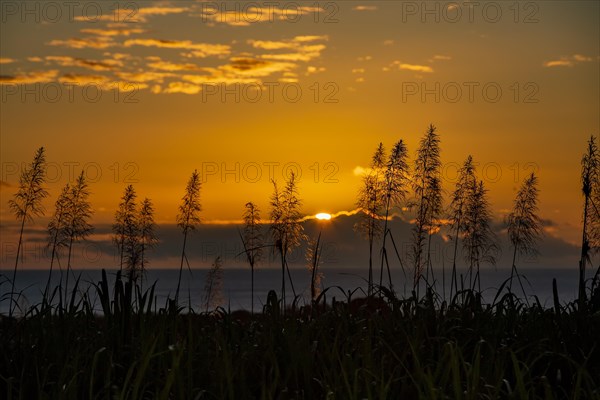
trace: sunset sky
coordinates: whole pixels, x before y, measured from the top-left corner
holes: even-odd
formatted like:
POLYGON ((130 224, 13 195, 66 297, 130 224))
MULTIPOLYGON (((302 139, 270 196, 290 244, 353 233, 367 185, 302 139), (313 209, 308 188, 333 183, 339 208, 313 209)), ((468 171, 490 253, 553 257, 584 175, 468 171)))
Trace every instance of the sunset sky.
MULTIPOLYGON (((0 48, 1 268, 12 268, 17 224, 6 204, 16 190, 21 164, 30 162, 37 147, 45 146, 49 164, 47 214, 29 225, 28 237, 41 239, 54 202, 63 185, 83 168, 90 182, 96 231, 91 240, 109 242, 109 227, 125 185, 133 183, 140 198, 149 197, 155 202, 157 222, 167 229, 174 222, 185 185, 194 168, 201 172, 204 231, 196 240, 211 237, 210 225, 239 221, 245 202, 255 201, 267 216, 272 177, 281 183, 289 171, 301 172, 300 191, 306 213, 354 211, 361 175, 379 141, 388 149, 402 137, 413 157, 419 140, 430 122, 439 127, 446 190, 452 190, 457 167, 470 153, 479 164, 478 173, 487 185, 498 226, 510 206, 520 182, 528 173, 536 172, 540 179, 540 216, 545 220, 546 236, 552 243, 577 244, 581 235, 580 162, 587 138, 600 133, 600 3, 596 1, 456 2, 345 1, 341 2, 211 2, 189 1, 121 2, 118 11, 114 2, 51 2, 1 2, 0 48)), ((169 266, 165 251, 156 266, 169 266)))

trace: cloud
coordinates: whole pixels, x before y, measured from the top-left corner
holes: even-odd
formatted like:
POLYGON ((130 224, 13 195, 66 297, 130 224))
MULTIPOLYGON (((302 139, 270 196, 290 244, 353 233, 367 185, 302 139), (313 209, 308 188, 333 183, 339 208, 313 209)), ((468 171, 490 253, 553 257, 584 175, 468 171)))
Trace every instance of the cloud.
POLYGON ((324 67, 308 66, 306 71, 306 75, 309 75, 321 72, 323 72, 327 69, 324 67))
POLYGON ((206 74, 187 74, 182 77, 184 81, 192 83, 196 85, 209 84, 257 84, 262 85, 262 79, 278 73, 284 75, 279 81, 293 82, 297 82, 297 74, 292 71, 298 67, 293 62, 275 61, 267 60, 248 56, 241 56, 237 57, 232 57, 227 64, 216 67, 211 67, 201 68, 206 74))
POLYGON ((271 54, 264 54, 259 56, 262 58, 283 61, 300 61, 307 62, 317 57, 321 54, 318 52, 314 52, 312 53, 293 53, 271 54))
POLYGON ((405 70, 417 72, 429 73, 433 73, 435 71, 430 66, 413 64, 404 63, 400 61, 394 61, 391 65, 396 67, 401 70, 405 70))
POLYGON ((168 87, 162 90, 163 93, 171 94, 175 93, 192 94, 197 94, 202 90, 201 86, 200 86, 185 82, 170 82, 168 87))
POLYGON ((92 19, 90 16, 76 16, 74 20, 79 21, 89 22, 90 20, 97 21, 120 22, 127 23, 144 22, 148 21, 148 17, 159 15, 163 16, 171 14, 178 14, 188 12, 191 8, 183 7, 147 7, 135 9, 135 8, 124 6, 123 8, 119 8, 113 12, 100 15, 92 19))
POLYGON ((61 83, 82 85, 90 85, 97 86, 106 91, 113 90, 118 90, 122 92, 127 92, 136 91, 148 88, 146 83, 135 82, 124 80, 115 80, 102 75, 86 74, 74 74, 70 73, 62 76, 57 80, 61 83))
POLYGON ((6 64, 13 63, 17 60, 15 60, 11 58, 0 57, 0 64, 6 64))
POLYGON ((176 49, 192 50, 191 53, 186 54, 186 56, 191 56, 201 58, 209 56, 221 56, 230 54, 231 50, 230 45, 201 43, 194 43, 189 40, 175 40, 153 39, 129 39, 124 42, 125 47, 139 46, 176 49))
POLYGON ((119 78, 129 82, 143 83, 150 82, 156 82, 161 83, 167 78, 178 76, 172 73, 154 72, 148 71, 126 72, 122 71, 120 72, 116 72, 116 74, 119 78))
POLYGON ((72 38, 64 40, 58 40, 58 39, 50 41, 48 44, 52 46, 60 46, 77 49, 92 48, 98 49, 102 49, 115 46, 117 43, 113 42, 111 37, 87 37, 85 38, 72 38))
POLYGON ((573 54, 573 59, 578 62, 591 62, 592 60, 592 58, 590 57, 577 54, 575 54, 574 56, 573 54))
POLYGON ((564 56, 557 60, 553 60, 544 62, 543 66, 548 68, 555 67, 573 67, 578 64, 585 62, 590 62, 594 60, 590 57, 578 54, 575 54, 571 56, 564 56))
POLYGON ((378 8, 377 6, 369 5, 359 5, 352 8, 355 11, 374 11, 378 10, 378 8))
POLYGON ((263 84, 259 78, 245 77, 236 76, 231 74, 224 74, 221 70, 217 69, 210 69, 211 75, 195 75, 189 74, 182 77, 183 80, 197 84, 208 84, 212 85, 219 84, 263 84))
POLYGON ((551 61, 544 63, 544 66, 547 67, 561 67, 565 66, 567 67, 571 67, 575 64, 571 61, 567 60, 558 60, 554 61, 551 61))
POLYGON ((248 57, 232 57, 229 64, 219 67, 220 70, 240 76, 265 77, 277 72, 283 72, 292 70, 297 66, 293 63, 287 62, 274 62, 248 57))
POLYGON ((452 59, 452 57, 451 56, 441 55, 434 55, 432 59, 432 60, 437 61, 447 61, 452 59))
POLYGON ((323 41, 327 41, 329 36, 325 35, 320 35, 322 36, 316 35, 304 35, 302 36, 295 36, 293 39, 294 42, 304 43, 306 42, 323 41))
POLYGON ((298 61, 307 62, 315 58, 320 57, 322 51, 326 49, 326 45, 319 43, 312 43, 317 41, 328 40, 328 36, 313 36, 297 36, 290 40, 272 41, 250 40, 247 42, 255 48, 267 50, 294 50, 283 53, 269 53, 260 55, 260 58, 281 61, 298 61))
POLYGON ((129 36, 133 34, 140 34, 146 32, 144 29, 134 28, 135 29, 119 28, 108 28, 104 29, 98 28, 87 28, 85 29, 81 29, 80 32, 83 33, 100 36, 129 36))
POLYGON ((247 41, 255 48, 270 50, 287 49, 296 47, 296 44, 294 42, 276 41, 251 40, 247 41))
POLYGON ((109 84, 105 85, 105 89, 113 89, 111 90, 117 89, 122 92, 135 92, 141 90, 146 89, 150 86, 148 84, 144 83, 125 81, 111 81, 109 84))
POLYGON ((190 10, 190 8, 184 7, 147 7, 145 8, 140 8, 138 11, 138 15, 148 16, 159 15, 177 14, 186 12, 190 10))
POLYGON ((62 66, 80 67, 97 71, 108 71, 116 69, 116 67, 120 67, 124 64, 119 60, 107 59, 101 61, 70 57, 71 56, 47 56, 45 59, 49 61, 54 62, 62 66))
POLYGON ((70 74, 65 74, 58 79, 59 82, 72 84, 85 85, 103 86, 111 81, 108 77, 100 75, 84 74, 70 74))
POLYGON ((58 70, 49 70, 47 71, 38 71, 16 75, 0 75, 0 84, 22 84, 43 83, 50 82, 54 81, 58 74, 58 70))
POLYGON ((257 23, 281 21, 297 22, 301 16, 313 13, 320 13, 325 11, 322 7, 305 6, 287 7, 283 9, 275 7, 262 7, 250 6, 238 7, 234 10, 223 10, 219 7, 213 7, 207 5, 202 7, 202 12, 198 15, 205 22, 226 24, 230 26, 243 27, 257 23))
POLYGON ((159 70, 172 72, 175 71, 195 71, 202 69, 198 65, 190 63, 174 63, 160 59, 159 57, 149 57, 147 58, 153 62, 147 63, 148 67, 159 70))
POLYGON ((353 170, 353 174, 360 177, 365 176, 371 173, 372 171, 372 169, 368 167, 356 166, 353 170))

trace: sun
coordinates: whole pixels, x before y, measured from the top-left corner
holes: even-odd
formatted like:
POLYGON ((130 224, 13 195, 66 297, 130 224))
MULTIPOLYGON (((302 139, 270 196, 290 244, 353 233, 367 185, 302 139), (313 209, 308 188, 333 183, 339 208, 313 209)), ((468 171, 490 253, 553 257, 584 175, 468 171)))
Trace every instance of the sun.
POLYGON ((330 220, 332 218, 331 214, 325 213, 319 213, 315 215, 316 218, 320 220, 330 220))

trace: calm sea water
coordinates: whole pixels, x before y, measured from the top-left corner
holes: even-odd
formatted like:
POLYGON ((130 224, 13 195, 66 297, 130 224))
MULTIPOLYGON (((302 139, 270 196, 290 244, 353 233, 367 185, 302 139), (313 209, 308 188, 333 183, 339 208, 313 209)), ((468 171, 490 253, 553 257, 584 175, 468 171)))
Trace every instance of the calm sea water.
MULTIPOLYGON (((552 305, 552 279, 556 277, 561 303, 576 299, 577 292, 578 272, 574 269, 538 269, 519 269, 520 273, 527 278, 522 281, 528 296, 536 295, 544 306, 552 305)), ((222 306, 234 310, 251 308, 250 269, 223 269, 222 306)), ((23 292, 18 302, 24 308, 39 303, 48 277, 48 270, 22 270, 17 273, 16 292, 23 292)), ((367 271, 354 268, 322 268, 323 277, 322 287, 338 286, 345 291, 361 288, 366 291, 367 271)), ((184 270, 180 298, 181 303, 187 305, 189 300, 194 309, 199 310, 203 309, 202 303, 207 270, 184 270)), ((155 292, 158 308, 163 307, 168 296, 173 297, 177 286, 178 270, 166 269, 147 270, 144 287, 156 282, 155 292)), ((272 269, 255 269, 254 309, 260 311, 266 300, 269 290, 274 290, 279 294, 281 286, 281 271, 272 269)), ((510 270, 506 269, 491 270, 487 269, 481 272, 481 285, 486 301, 491 302, 502 282, 510 276, 510 270)), ((295 292, 308 301, 310 293, 310 274, 306 269, 291 269, 295 292)), ((74 274, 81 279, 80 287, 87 288, 101 279, 101 270, 75 270, 74 274)), ((406 280, 401 271, 394 271, 393 280, 396 292, 401 295, 410 291, 410 278, 406 280)), ((0 292, 2 296, 11 290, 7 278, 12 276, 12 271, 0 270, 0 292)), ((328 302, 334 295, 338 300, 345 298, 339 288, 331 288, 327 293, 328 302)), ((442 270, 436 270, 437 291, 442 295, 442 270)), ((449 296, 450 274, 446 270, 445 275, 446 296, 449 296)), ((0 313, 7 313, 9 301, 3 300, 0 304, 0 313)), ((288 301, 292 296, 292 289, 286 275, 286 289, 288 301)), ((54 272, 51 287, 58 285, 60 278, 59 272, 54 272)), ((513 285, 513 292, 523 298, 520 287, 516 281, 513 285)), ((109 281, 114 281, 116 271, 107 270, 109 281)), ((100 306, 92 289, 92 299, 97 302, 95 308, 99 310, 100 306)), ((375 283, 379 282, 379 274, 377 269, 375 283)), ((74 280, 71 276, 69 284, 72 288, 74 280)), ((360 289, 353 297, 361 296, 360 289)))

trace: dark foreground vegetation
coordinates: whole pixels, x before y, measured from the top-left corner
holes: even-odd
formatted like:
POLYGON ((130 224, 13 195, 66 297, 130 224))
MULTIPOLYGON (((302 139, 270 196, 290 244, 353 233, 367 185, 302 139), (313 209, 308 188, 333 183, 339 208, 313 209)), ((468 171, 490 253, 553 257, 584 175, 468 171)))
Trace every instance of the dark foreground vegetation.
MULTIPOLYGON (((554 398, 585 399, 600 398, 600 291, 594 281, 585 302, 561 304, 555 291, 554 308, 543 308, 534 296, 528 306, 502 286, 492 304, 483 304, 480 294, 473 290, 459 291, 450 303, 444 302, 430 289, 420 298, 398 299, 383 287, 367 298, 356 298, 338 288, 328 288, 309 306, 291 306, 283 310, 275 292, 270 293, 262 313, 217 311, 199 314, 175 306, 171 300, 161 309, 154 301, 153 286, 142 291, 138 285, 118 276, 113 288, 104 273, 101 281, 84 292, 76 286, 68 303, 50 306, 47 301, 32 308, 21 318, 2 318, 0 325, 0 397, 6 399, 331 399, 443 399, 554 398), (94 312, 91 298, 97 297, 103 313, 94 312)), ((60 285, 53 296, 61 300, 60 285)))
POLYGON ((26 223, 44 214, 46 162, 43 147, 37 151, 33 162, 22 171, 18 189, 8 204, 21 225, 12 277, 0 282, 11 287, 0 299, 8 304, 8 316, 0 316, 0 399, 491 399, 600 399, 600 269, 593 261, 600 250, 600 154, 595 136, 590 137, 582 161, 583 228, 577 299, 570 303, 561 303, 555 281, 553 307, 543 307, 535 296, 527 296, 517 267, 519 255, 535 254, 543 231, 538 208, 538 178, 533 172, 523 181, 505 221, 512 252, 511 274, 490 305, 482 301, 479 276, 480 265, 496 265, 499 249, 486 187, 477 177, 474 159, 469 155, 461 168, 447 211, 444 207, 439 135, 431 124, 420 141, 412 170, 405 143, 399 139, 388 156, 382 143, 377 147, 356 202, 362 218, 356 228, 369 242, 369 261, 366 297, 358 298, 338 287, 320 290, 321 231, 316 240, 306 237, 296 177, 292 172, 283 187, 273 180, 269 234, 263 233, 259 209, 251 201, 245 205, 244 230, 239 232, 250 269, 250 288, 254 300, 254 267, 268 248, 281 259, 281 292, 270 292, 262 313, 232 312, 214 306, 220 303, 221 259, 217 258, 207 276, 203 313, 197 314, 180 298, 183 267, 191 268, 186 250, 187 238, 200 225, 200 177, 196 169, 189 180, 176 218, 183 235, 176 295, 164 305, 156 304, 153 287, 141 289, 148 253, 157 243, 152 202, 146 198, 138 207, 134 187, 127 186, 115 215, 113 233, 120 260, 114 287, 110 287, 105 272, 98 284, 85 289, 72 280, 72 247, 92 233, 90 193, 83 171, 74 183, 67 184, 57 199, 48 228, 50 267, 42 303, 27 310, 20 310, 15 285, 26 223), (431 255, 431 239, 443 228, 454 245, 449 302, 433 290, 436 281, 431 255), (289 271, 288 255, 304 241, 308 242, 307 262, 311 278, 310 302, 299 303, 289 271), (403 261, 388 223, 395 210, 410 210, 414 218, 409 259, 403 261), (396 298, 391 277, 397 262, 403 270, 412 268, 412 296, 396 298), (60 258, 66 259, 66 275, 57 288, 50 290, 54 262, 60 267, 60 258), (460 249, 469 272, 468 278, 456 275, 460 249), (292 290, 286 300, 286 274, 292 290), (380 265, 373 265, 380 245, 380 265), (586 270, 591 270, 594 279, 586 279, 586 270))

